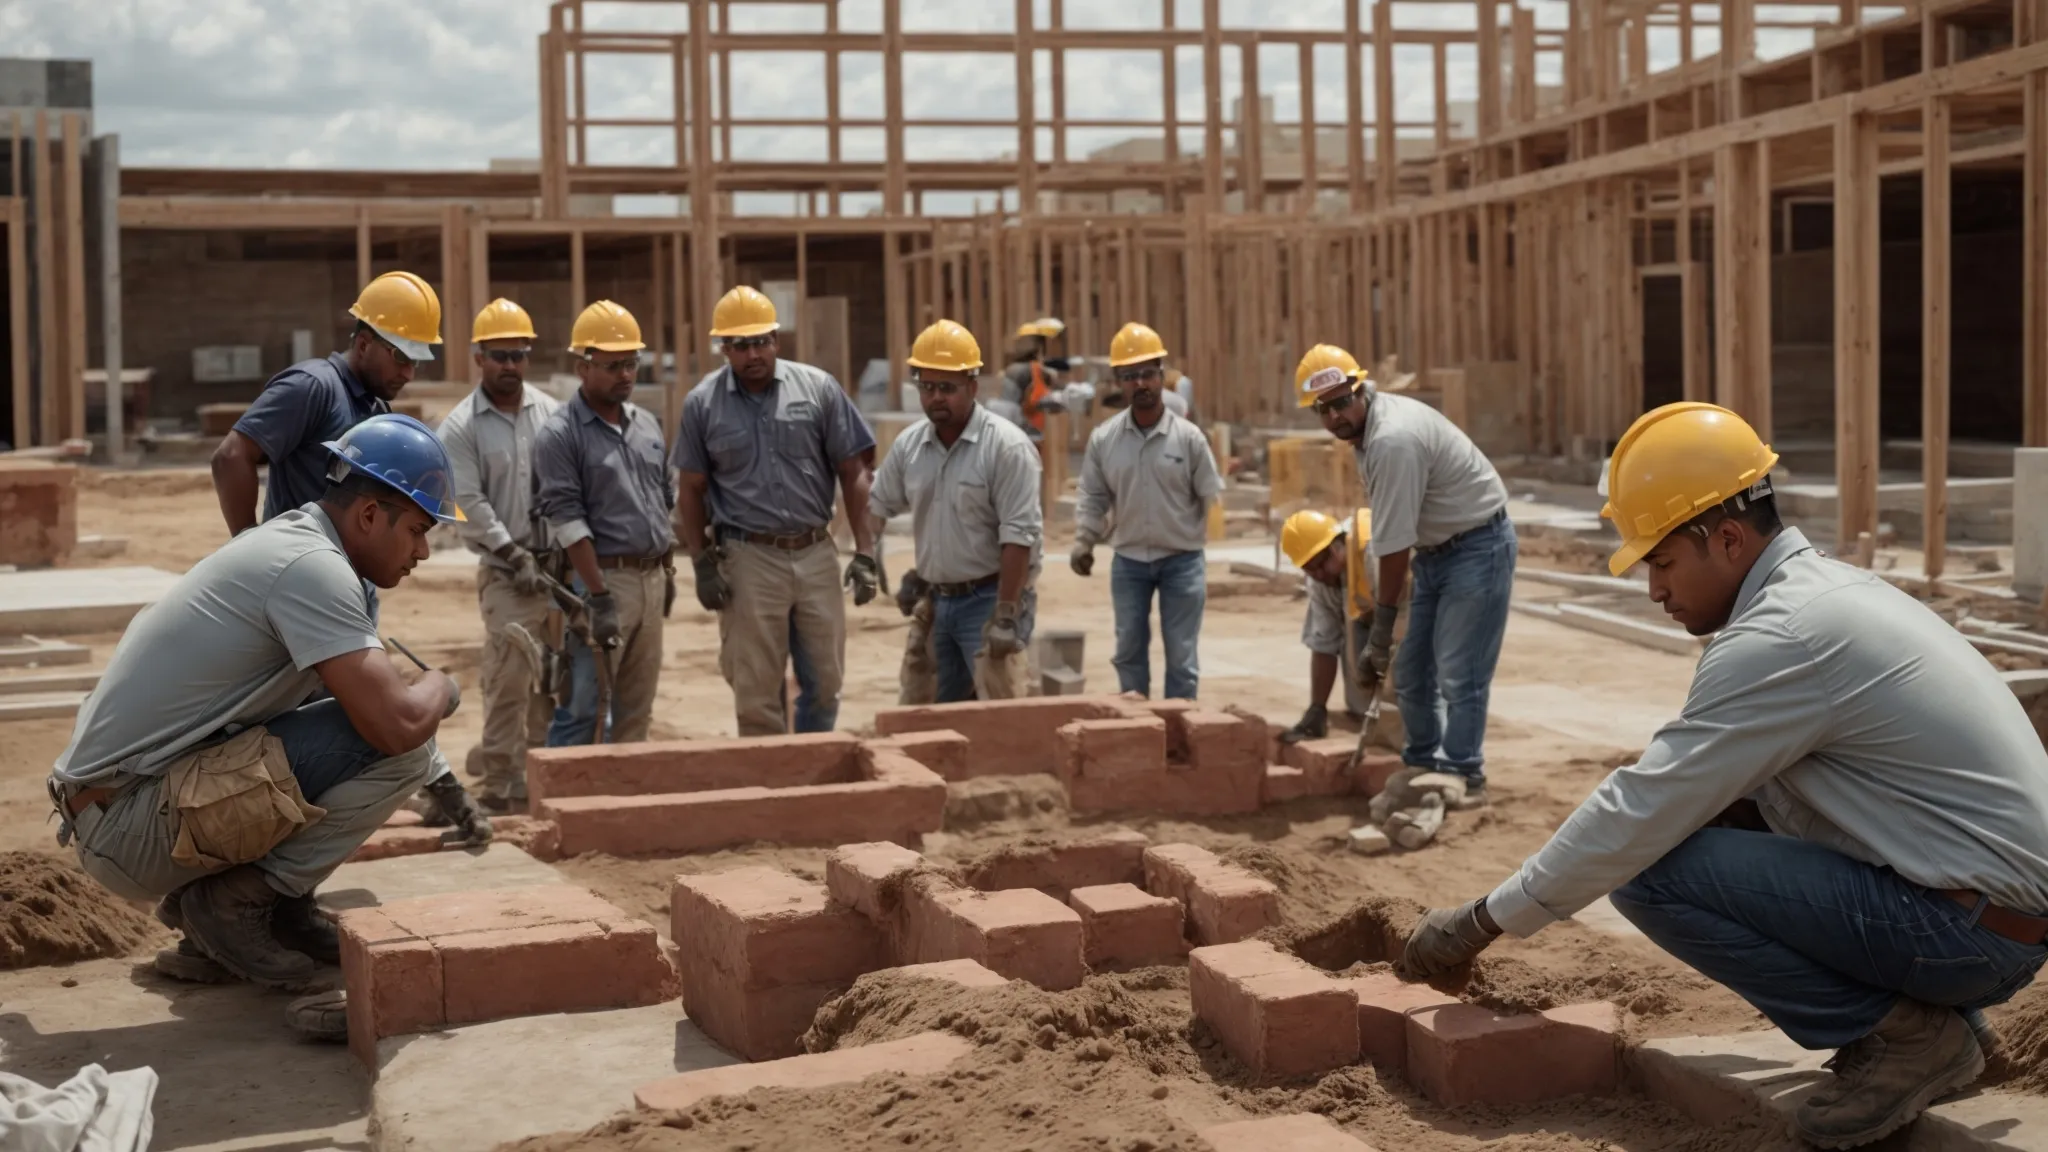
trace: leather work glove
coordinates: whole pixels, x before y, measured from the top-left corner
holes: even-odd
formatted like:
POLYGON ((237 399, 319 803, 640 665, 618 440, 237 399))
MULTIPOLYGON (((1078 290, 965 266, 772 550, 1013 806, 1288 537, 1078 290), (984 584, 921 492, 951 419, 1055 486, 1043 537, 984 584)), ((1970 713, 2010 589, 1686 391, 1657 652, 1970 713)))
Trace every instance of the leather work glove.
POLYGON ((924 598, 929 585, 913 568, 905 572, 898 583, 895 599, 902 616, 909 617, 915 612, 918 602, 924 598))
POLYGON ((1394 629, 1400 613, 1398 605, 1380 604, 1375 607, 1374 619, 1366 644, 1359 657, 1358 677, 1361 684, 1370 692, 1376 690, 1390 668, 1394 629))
POLYGON ((692 560, 695 578, 697 600, 704 609, 715 612, 723 610, 731 604, 732 592, 719 567, 723 557, 722 550, 715 548, 707 548, 692 560))
POLYGON ((1491 944, 1500 933, 1483 911, 1483 898, 1453 909, 1430 909, 1413 931, 1394 967, 1397 976, 1405 980, 1423 980, 1442 974, 1470 961, 1491 944))
POLYGON ((590 627, 594 644, 599 647, 610 648, 616 645, 621 634, 618 610, 614 596, 609 591, 590 595, 587 601, 591 617, 590 627))
POLYGON ((541 594, 547 590, 537 558, 531 551, 515 543, 509 542, 494 550, 493 554, 512 567, 514 586, 519 593, 527 595, 541 594))
POLYGON ((1002 660, 1018 652, 1023 647, 1018 630, 1018 620, 1021 610, 1018 602, 999 602, 983 631, 984 647, 991 660, 1002 660))
POLYGON ((1282 744, 1292 744, 1311 739, 1321 739, 1327 735, 1327 708, 1323 705, 1311 705, 1305 711, 1295 725, 1282 733, 1278 738, 1282 744))
POLYGON ((880 569, 874 557, 857 552, 848 563, 844 576, 844 586, 852 590, 854 605, 863 606, 875 599, 880 587, 880 569))
POLYGON ((1070 567, 1078 575, 1085 577, 1091 575, 1094 561, 1093 552, 1094 545, 1089 542, 1077 542, 1070 555, 1070 567))

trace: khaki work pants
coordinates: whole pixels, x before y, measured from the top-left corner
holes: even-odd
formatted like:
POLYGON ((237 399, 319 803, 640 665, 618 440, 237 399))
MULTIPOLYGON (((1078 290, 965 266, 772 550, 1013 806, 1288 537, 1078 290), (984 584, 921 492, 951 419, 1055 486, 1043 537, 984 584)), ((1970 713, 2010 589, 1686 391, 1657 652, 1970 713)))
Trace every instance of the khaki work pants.
POLYGON ((737 733, 743 737, 782 734, 786 731, 784 695, 790 633, 793 627, 813 673, 817 709, 836 715, 842 689, 845 652, 845 610, 836 550, 830 539, 793 551, 734 540, 726 545, 722 573, 732 590, 732 601, 719 615, 720 671, 734 692, 737 733))
MULTIPOLYGON (((607 743, 629 743, 647 740, 662 663, 663 609, 667 575, 662 568, 647 569, 616 568, 603 571, 607 589, 613 595, 620 619, 620 643, 607 654, 613 680, 607 743)), ((571 707, 549 728, 549 746, 575 746, 593 743, 599 690, 593 652, 572 634, 566 644, 572 660, 571 707)))
POLYGON ((484 714, 482 737, 468 760, 473 775, 481 776, 483 794, 499 798, 524 799, 526 795, 525 749, 544 745, 553 707, 534 661, 535 649, 516 637, 512 625, 524 630, 538 644, 546 644, 548 617, 554 606, 546 593, 522 594, 516 589, 512 572, 485 563, 478 570, 478 600, 488 638, 482 652, 481 674, 484 714))

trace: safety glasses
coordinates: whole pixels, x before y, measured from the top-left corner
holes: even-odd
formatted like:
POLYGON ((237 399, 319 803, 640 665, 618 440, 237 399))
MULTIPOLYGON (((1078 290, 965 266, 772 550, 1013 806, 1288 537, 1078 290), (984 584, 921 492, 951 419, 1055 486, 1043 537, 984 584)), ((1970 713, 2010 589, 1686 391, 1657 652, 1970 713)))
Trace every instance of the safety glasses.
POLYGON ((377 344, 384 348, 395 364, 400 370, 412 368, 417 362, 393 344, 373 332, 371 333, 377 344))
POLYGON ((637 353, 613 359, 599 360, 594 356, 586 354, 585 360, 601 371, 616 374, 631 374, 637 372, 642 363, 642 357, 637 353))
POLYGON ((920 378, 913 381, 921 393, 928 395, 953 396, 963 389, 966 385, 954 380, 928 380, 920 378))
POLYGON ((1162 369, 1155 365, 1116 369, 1113 378, 1117 383, 1128 385, 1160 380, 1164 377, 1162 369))
POLYGON ((522 363, 528 360, 531 355, 531 348, 520 349, 495 349, 485 350, 486 357, 497 364, 507 364, 522 363))
POLYGON ((1320 398, 1313 401, 1313 408, 1319 415, 1332 414, 1349 409, 1357 399, 1358 392, 1355 386, 1352 390, 1335 397, 1325 399, 1320 398))
POLYGON ((756 336, 724 338, 723 347, 732 351, 746 351, 765 348, 775 344, 777 339, 771 334, 764 334, 756 336))

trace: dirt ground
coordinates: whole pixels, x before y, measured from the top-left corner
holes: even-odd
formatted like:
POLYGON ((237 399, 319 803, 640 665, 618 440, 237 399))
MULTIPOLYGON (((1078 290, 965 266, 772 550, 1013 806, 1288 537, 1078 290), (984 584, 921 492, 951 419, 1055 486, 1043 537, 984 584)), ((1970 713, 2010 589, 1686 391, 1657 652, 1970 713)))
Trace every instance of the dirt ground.
MULTIPOLYGON (((1070 994, 1013 986, 1006 1001, 933 1007, 928 989, 864 988, 830 1038, 868 1040, 977 1019, 975 1055, 954 1075, 930 1084, 875 1084, 823 1094, 761 1093, 673 1117, 620 1121, 604 1132, 527 1142, 534 1150, 922 1146, 1153 1149, 1189 1147, 1192 1129, 1248 1112, 1320 1110, 1385 1149, 1766 1148, 1764 1135, 1746 1130, 1702 1133, 1662 1108, 1635 1099, 1571 1102, 1534 1110, 1443 1112, 1367 1069, 1349 1069, 1315 1084, 1254 1090, 1187 1013, 1184 970, 1097 977, 1070 994)), ((1142 818, 1114 821, 1154 839, 1202 844, 1271 878, 1281 889, 1289 931, 1310 934, 1368 896, 1446 905, 1484 894, 1534 850, 1611 767, 1624 761, 1683 700, 1691 662, 1515 614, 1498 671, 1488 745, 1493 808, 1451 816, 1437 842, 1423 851, 1368 858, 1348 853, 1343 838, 1362 802, 1303 801, 1254 815, 1196 822, 1142 818)), ((1764 1026, 1758 1014, 1638 938, 1567 921, 1527 941, 1505 941, 1491 952, 1501 988, 1556 1000, 1615 999, 1633 1036, 1723 1033, 1764 1026)), ((1249 593, 1211 598, 1203 636, 1203 698, 1291 723, 1304 704, 1308 660, 1297 640, 1304 603, 1296 596, 1249 593)), ((179 572, 218 546, 225 536, 204 469, 89 474, 80 494, 79 531, 128 538, 127 554, 101 564, 148 564, 179 572)), ((431 561, 384 599, 383 630, 472 681, 482 632, 475 605, 473 563, 460 554, 431 561)), ((716 671, 716 622, 684 592, 667 627, 655 738, 712 738, 734 733, 730 693, 716 671)), ((824 850, 764 846, 674 859, 633 861, 591 855, 562 863, 565 872, 666 932, 671 877, 764 861, 821 878, 824 850)), ((70 734, 69 720, 0 724, 0 850, 55 851, 42 780, 70 734)), ((859 731, 894 701, 904 622, 887 599, 849 613, 846 687, 839 727, 859 731)), ((1090 690, 1114 691, 1107 579, 1074 577, 1056 540, 1039 585, 1039 627, 1085 630, 1090 690)), ((1093 827, 1047 800, 998 819, 954 827, 927 839, 927 855, 952 864, 1026 837, 1059 836, 1093 827)), ((481 711, 467 706, 442 728, 443 749, 458 766, 478 735, 481 711)), ((2048 1032, 2030 998, 2028 1044, 2048 1049, 2048 1032)), ((84 637, 103 666, 118 636, 84 637)), ((910 542, 890 538, 897 568, 910 542)))

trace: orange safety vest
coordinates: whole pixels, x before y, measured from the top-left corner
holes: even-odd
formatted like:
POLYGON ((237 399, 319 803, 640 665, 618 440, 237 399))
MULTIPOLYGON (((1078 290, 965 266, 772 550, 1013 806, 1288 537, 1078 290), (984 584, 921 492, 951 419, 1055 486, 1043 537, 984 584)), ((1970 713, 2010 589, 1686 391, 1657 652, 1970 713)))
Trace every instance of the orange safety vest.
POLYGON ((1045 424, 1044 404, 1049 395, 1042 364, 1038 359, 1030 361, 1031 381, 1021 406, 1029 424, 1035 430, 1043 434, 1045 424))

